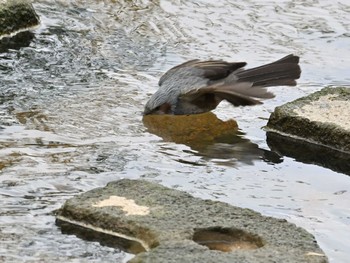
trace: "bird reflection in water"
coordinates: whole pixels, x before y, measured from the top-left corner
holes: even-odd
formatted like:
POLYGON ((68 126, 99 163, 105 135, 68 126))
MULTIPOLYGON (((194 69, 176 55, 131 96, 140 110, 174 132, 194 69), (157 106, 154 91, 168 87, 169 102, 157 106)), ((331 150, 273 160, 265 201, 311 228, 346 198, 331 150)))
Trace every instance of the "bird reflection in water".
POLYGON ((255 160, 263 160, 267 162, 278 163, 282 162, 282 157, 273 152, 259 148, 257 144, 253 143, 248 139, 244 137, 244 133, 240 131, 235 120, 222 121, 212 112, 193 115, 144 115, 143 122, 149 132, 160 137, 165 141, 172 142, 189 146, 193 155, 201 156, 205 160, 210 160, 215 159, 215 163, 230 165, 234 165, 238 163, 253 165, 255 160))

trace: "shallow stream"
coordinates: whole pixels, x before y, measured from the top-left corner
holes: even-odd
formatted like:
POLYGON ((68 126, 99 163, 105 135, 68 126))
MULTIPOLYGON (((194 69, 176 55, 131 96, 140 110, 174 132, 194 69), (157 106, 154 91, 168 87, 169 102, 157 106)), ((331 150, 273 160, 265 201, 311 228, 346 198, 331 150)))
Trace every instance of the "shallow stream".
POLYGON ((256 0, 234 1, 224 0, 172 1, 168 0, 152 1, 142 0, 126 1, 36 0, 33 5, 41 19, 41 27, 24 35, 22 47, 0 44, 0 262, 123 262, 132 256, 119 250, 82 240, 73 235, 64 235, 56 225, 52 211, 59 208, 68 198, 121 178, 142 178, 188 192, 198 197, 213 199, 256 210, 265 215, 284 218, 306 229, 314 235, 331 262, 348 262, 350 255, 350 179, 348 175, 315 165, 302 163, 288 157, 275 157, 266 143, 266 134, 262 128, 275 107, 330 85, 350 85, 350 1, 264 1, 256 0), (194 147, 190 144, 170 142, 148 132, 142 121, 143 105, 156 89, 159 77, 170 67, 189 59, 223 59, 235 61, 247 61, 249 67, 271 62, 292 52, 301 57, 302 76, 297 87, 271 87, 277 97, 260 106, 236 108, 224 103, 213 113, 221 120, 236 119, 240 131, 232 141, 194 147))

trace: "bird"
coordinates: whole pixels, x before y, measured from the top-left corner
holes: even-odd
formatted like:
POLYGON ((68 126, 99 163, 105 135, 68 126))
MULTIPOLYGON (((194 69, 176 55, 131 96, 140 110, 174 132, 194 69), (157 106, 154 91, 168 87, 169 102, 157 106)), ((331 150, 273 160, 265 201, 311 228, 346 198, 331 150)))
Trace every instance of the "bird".
POLYGON ((293 86, 297 85, 296 79, 300 79, 301 71, 299 64, 299 57, 292 54, 290 54, 274 62, 245 70, 246 62, 228 62, 221 60, 209 60, 203 61, 196 59, 185 62, 170 69, 158 81, 159 88, 149 99, 144 108, 143 115, 169 114, 174 115, 188 115, 204 113, 214 110, 224 99, 234 106, 250 106, 262 104, 261 99, 269 99, 275 96, 265 88, 273 86, 293 86))

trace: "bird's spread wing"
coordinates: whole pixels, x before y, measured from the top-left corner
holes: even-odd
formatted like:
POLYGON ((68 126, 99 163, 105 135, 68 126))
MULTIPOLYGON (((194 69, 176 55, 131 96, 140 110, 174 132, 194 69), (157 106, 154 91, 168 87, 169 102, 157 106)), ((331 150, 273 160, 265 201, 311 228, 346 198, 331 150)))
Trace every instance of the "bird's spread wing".
POLYGON ((222 83, 215 84, 197 89, 192 90, 186 93, 181 95, 181 98, 194 104, 200 103, 202 98, 208 94, 213 94, 222 100, 227 100, 235 106, 257 105, 262 103, 256 98, 261 98, 265 99, 274 97, 274 95, 262 87, 253 86, 253 83, 249 82, 239 82, 231 85, 222 83))
POLYGON ((179 65, 172 68, 165 73, 160 79, 158 84, 161 86, 163 82, 167 80, 170 76, 174 76, 176 74, 181 74, 186 67, 186 72, 190 72, 194 75, 210 80, 219 80, 227 77, 232 72, 245 66, 247 62, 227 62, 219 60, 202 61, 195 59, 196 60, 191 60, 179 65))

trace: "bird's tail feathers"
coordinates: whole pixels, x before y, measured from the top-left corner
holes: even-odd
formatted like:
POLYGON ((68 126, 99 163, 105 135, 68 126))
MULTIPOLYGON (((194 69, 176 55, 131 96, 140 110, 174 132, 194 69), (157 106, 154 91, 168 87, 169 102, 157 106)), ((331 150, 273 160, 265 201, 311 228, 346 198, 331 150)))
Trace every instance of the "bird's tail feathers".
POLYGON ((237 77, 239 82, 249 82, 253 83, 253 86, 260 86, 264 87, 277 86, 296 86, 296 79, 300 78, 301 70, 298 64, 299 62, 299 57, 294 55, 289 55, 272 63, 250 69, 240 70, 234 73, 237 77))

